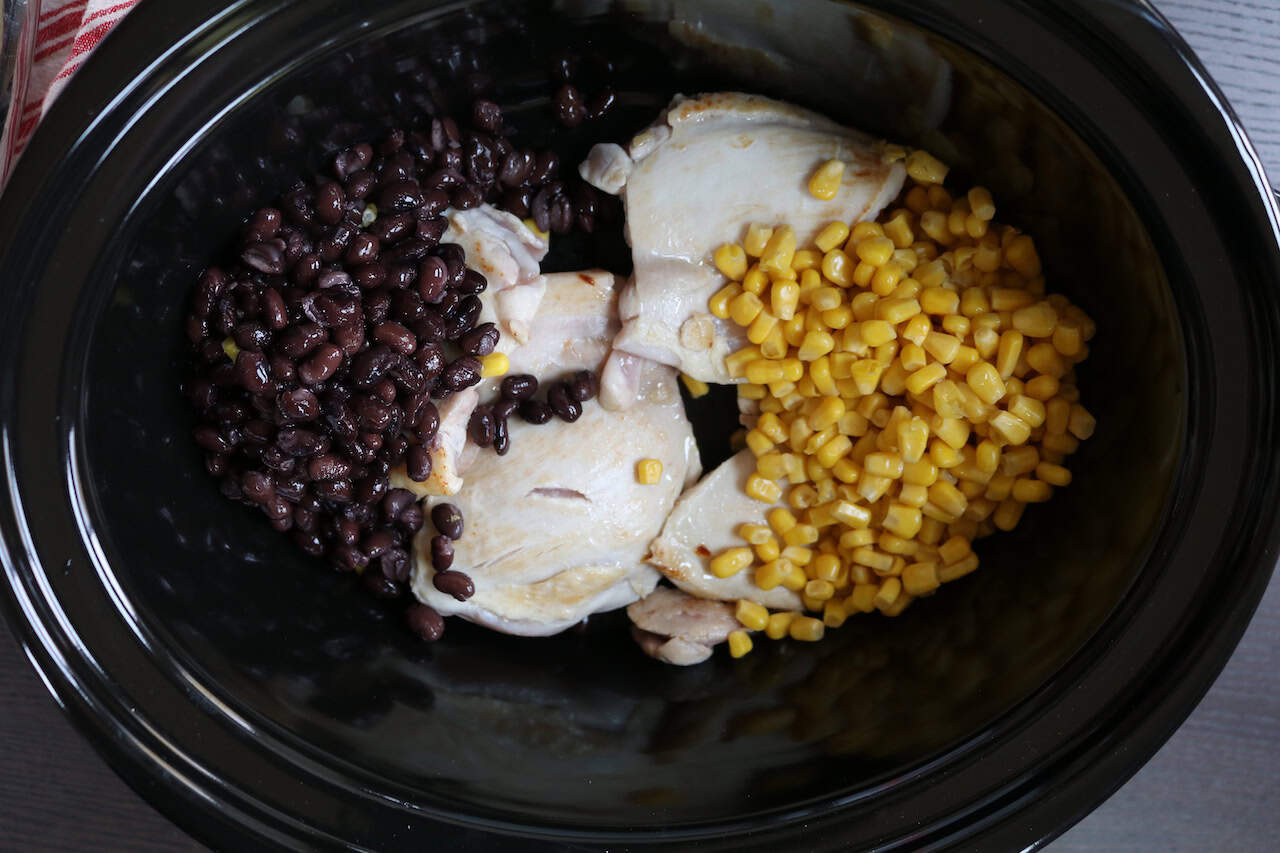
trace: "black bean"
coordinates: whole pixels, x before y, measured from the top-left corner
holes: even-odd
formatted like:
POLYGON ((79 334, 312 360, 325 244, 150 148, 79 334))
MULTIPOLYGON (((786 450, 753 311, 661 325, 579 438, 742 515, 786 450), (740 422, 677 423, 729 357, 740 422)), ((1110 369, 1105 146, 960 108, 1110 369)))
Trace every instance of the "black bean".
POLYGON ((348 176, 344 183, 344 190, 348 199, 364 200, 369 194, 376 183, 376 176, 370 171, 363 169, 359 169, 348 176))
POLYGON ((335 454, 329 453, 313 458, 308 465, 308 472, 312 480, 337 480, 347 477, 351 471, 351 464, 346 460, 335 454))
POLYGON ((229 453, 233 448, 232 444, 214 427, 206 425, 198 427, 192 433, 198 445, 208 451, 216 453, 229 453))
POLYGON ((298 325, 284 330, 279 336, 276 343, 277 349, 285 355, 292 358, 298 358, 309 353, 326 340, 327 334, 320 324, 311 323, 298 325))
POLYGON ((419 274, 416 266, 408 264, 397 264, 390 267, 388 277, 388 284, 395 289, 401 289, 412 286, 416 283, 419 274))
POLYGON ((447 281, 450 287, 455 287, 460 284, 466 272, 466 268, 465 263, 462 259, 453 257, 446 257, 447 281))
MULTIPOLYGON (((439 375, 444 369, 446 362, 442 346, 437 341, 427 340, 427 335, 420 335, 420 339, 425 340, 419 346, 414 355, 414 361, 426 378, 433 378, 439 375)), ((443 338, 443 321, 439 321, 442 329, 439 334, 443 338)))
MULTIPOLYGON (((389 426, 393 417, 392 408, 381 402, 371 397, 357 397, 354 407, 360 429, 370 432, 380 432, 389 426)), ((380 445, 380 439, 376 442, 380 445)))
POLYGON ((438 432, 440 421, 438 409, 435 404, 427 400, 423 407, 420 415, 417 420, 417 429, 421 442, 430 442, 438 432))
POLYGON ((256 503, 264 505, 274 501, 276 495, 275 486, 270 476, 257 471, 247 471, 241 481, 241 490, 243 495, 256 503))
POLYGON ((449 538, 443 535, 433 536, 430 542, 430 549, 432 566, 438 573, 448 570, 454 561, 454 547, 449 538))
POLYGON ((369 290, 377 288, 387 280, 387 268, 384 264, 377 262, 372 262, 353 267, 349 273, 355 284, 363 290, 369 290))
POLYGON ((377 502, 386 494, 388 487, 388 480, 386 476, 380 475, 369 475, 355 481, 353 485, 354 489, 353 495, 357 501, 363 504, 371 504, 377 502))
MULTIPOLYGON (((463 185, 466 181, 465 177, 455 168, 439 168, 426 177, 423 183, 426 188, 444 190, 463 185)), ((460 164, 460 154, 458 158, 460 164)))
POLYGON ((317 481, 312 485, 318 497, 336 503, 346 503, 351 501, 353 494, 353 486, 349 479, 317 481))
POLYGON ((424 202, 423 190, 416 181, 408 180, 395 180, 385 186, 380 192, 378 202, 379 208, 391 211, 403 211, 416 209, 424 202))
POLYGON ((373 150, 368 144, 360 143, 339 153, 334 159, 334 172, 339 180, 346 180, 354 173, 367 167, 372 160, 373 150))
POLYGON ((370 234, 377 237, 381 242, 390 245, 396 243, 412 234, 416 225, 416 220, 412 213, 399 213, 380 216, 368 229, 370 234))
POLYGON ((465 601, 474 595, 474 585, 469 576, 459 571, 437 571, 433 577, 433 584, 437 590, 460 601, 465 601))
POLYGON ((279 292, 274 288, 268 288, 263 291, 261 299, 261 315, 269 328, 278 331, 288 325, 288 315, 284 301, 279 292))
POLYGON ((479 206, 484 200, 483 192, 474 184, 465 184, 454 189, 451 195, 451 205, 459 210, 468 210, 479 206))
POLYGON ((406 471, 411 480, 418 482, 424 482, 429 478, 432 470, 432 460, 429 450, 421 445, 416 445, 409 448, 406 457, 406 471))
POLYGON ((388 321, 376 325, 372 331, 372 336, 375 341, 386 345, 392 349, 406 355, 410 354, 416 349, 417 343, 415 335, 410 330, 400 323, 393 321, 388 321))
POLYGON ((272 526, 278 531, 283 532, 291 528, 292 524, 292 506, 283 497, 275 496, 268 502, 262 505, 265 514, 273 522, 272 526))
POLYGON ((487 288, 488 283, 486 277, 474 269, 466 268, 456 288, 460 293, 477 295, 484 292, 487 288))
POLYGON ((493 353, 500 337, 497 327, 492 323, 485 323, 476 327, 462 337, 459 342, 463 351, 472 356, 483 357, 493 353))
POLYGON ((572 187, 571 194, 575 216, 575 222, 578 228, 587 233, 593 233, 598 212, 597 194, 593 187, 584 182, 579 182, 572 187))
POLYGON ((318 253, 308 253, 301 256, 290 272, 290 279, 297 284, 304 286, 316 280, 322 268, 322 261, 318 253))
POLYGON ((574 222, 574 207, 570 198, 562 193, 552 197, 548 206, 548 227, 551 232, 557 234, 567 234, 571 229, 574 222))
POLYGON ((434 642, 440 639, 444 632, 444 619, 439 613, 429 606, 421 603, 413 603, 406 609, 406 619, 410 629, 422 639, 429 642, 434 642))
POLYGON ((567 82, 575 76, 578 64, 578 58, 566 49, 554 54, 551 61, 551 77, 558 82, 567 82))
POLYGON ((341 349, 342 353, 348 356, 354 355, 363 348, 365 341, 365 328, 363 322, 357 320, 340 326, 333 330, 333 342, 341 349))
POLYGON ((390 579, 380 572, 366 571, 362 575, 361 582, 369 592, 377 598, 390 599, 398 597, 404 593, 401 585, 390 579))
POLYGON ((473 411, 468 423, 468 436, 479 447, 487 447, 492 444, 494 433, 494 419, 490 410, 487 406, 480 405, 473 411))
POLYGON ((241 349, 261 350, 267 347, 271 340, 271 335, 260 323, 250 321, 242 323, 236 326, 232 334, 233 339, 241 349))
POLYGON ((471 330, 483 309, 483 304, 479 297, 472 295, 467 295, 458 302, 456 309, 446 324, 446 338, 450 340, 456 340, 471 330))
POLYGON ((438 304, 444 295, 448 283, 449 275, 448 265, 440 256, 432 255, 423 260, 417 280, 418 291, 422 299, 427 303, 438 304))
POLYGON ((499 203, 502 208, 522 219, 527 218, 530 214, 530 208, 533 192, 527 187, 508 189, 503 194, 499 203))
POLYGON ((491 101, 482 99, 474 102, 472 106, 472 124, 479 129, 492 133, 496 133, 502 129, 503 117, 501 109, 497 104, 491 101))
POLYGON ((527 399, 520 403, 519 414, 526 422, 537 425, 546 423, 552 418, 553 414, 552 408, 546 403, 535 399, 527 399))
POLYGON ((556 416, 567 422, 574 422, 582 415, 582 405, 571 394, 568 384, 564 382, 557 382, 548 390, 547 401, 556 416))
POLYGON ((388 375, 401 388, 408 393, 413 394, 419 393, 427 389, 428 381, 425 375, 412 360, 398 355, 397 360, 388 370, 388 375))
POLYGON ((322 260, 329 262, 335 261, 341 257, 357 232, 356 227, 346 222, 340 222, 331 229, 319 242, 319 254, 322 260))
POLYGON ((534 159, 530 152, 516 150, 508 154, 503 160, 498 172, 497 179, 502 185, 509 187, 517 187, 521 185, 533 169, 534 159))
POLYGON ((566 127, 575 127, 581 123, 586 116, 586 111, 583 105, 581 96, 576 87, 571 84, 566 84, 557 91, 553 100, 554 111, 558 121, 566 127))
POLYGON ((319 220, 329 225, 335 225, 342 218, 346 198, 341 184, 336 182, 330 182, 322 185, 317 191, 315 199, 316 215, 319 220))
POLYGON ((318 399, 311 390, 303 388, 282 392, 277 398, 277 406, 282 416, 288 420, 301 421, 310 421, 319 416, 320 410, 318 399))
POLYGON ((400 548, 390 548, 378 558, 380 572, 389 579, 402 583, 408 581, 411 573, 411 561, 407 552, 400 548))
POLYGON ((381 449, 382 458, 388 463, 393 465, 398 464, 403 460, 410 446, 408 440, 402 436, 393 436, 386 441, 381 449))
POLYGON ((617 101, 617 93, 613 88, 605 86, 587 102, 586 109, 587 117, 594 120, 602 117, 612 110, 617 101))
POLYGON ((500 456, 505 455, 508 451, 510 447, 510 439, 509 435, 508 422, 506 418, 495 418, 493 445, 495 452, 500 456))
POLYGON ((265 421, 260 419, 254 419, 245 423, 243 430, 245 440, 260 444, 264 444, 270 441, 274 438, 275 430, 273 426, 265 421))
POLYGON ((477 358, 465 356, 448 364, 441 373, 441 380, 445 388, 452 392, 457 392, 476 384, 480 381, 481 364, 477 358))
POLYGON ((518 408, 519 402, 516 400, 504 397, 492 404, 491 408, 493 412, 495 419, 501 420, 505 420, 512 416, 518 408))
POLYGON ((559 171, 559 158, 555 153, 549 150, 545 150, 538 153, 535 157, 533 168, 527 180, 528 184, 535 186, 547 183, 555 178, 559 171))
POLYGON ((303 495, 307 486, 307 477, 298 474, 280 478, 276 483, 276 492, 290 502, 297 503, 303 495))
POLYGON ((371 389, 380 382, 386 373, 397 361, 396 353, 387 346, 377 345, 355 356, 352 361, 350 371, 350 380, 355 387, 364 390, 371 389))
POLYGON ((447 209, 449 202, 448 193, 442 189, 432 188, 424 191, 422 204, 417 208, 417 216, 419 220, 430 220, 439 219, 442 213, 447 209))
POLYGON ((344 259, 347 264, 352 266, 370 263, 377 259, 381 248, 379 239, 374 235, 362 232, 353 237, 344 255, 344 259))
POLYGON ((445 502, 437 504, 432 508, 431 513, 432 522, 438 532, 453 540, 457 540, 462 537, 464 528, 464 521, 462 512, 455 504, 445 502))
POLYGON ((275 240, 265 242, 253 243, 242 252, 241 259, 246 265, 261 272, 277 275, 283 273, 285 269, 284 248, 282 241, 275 240))
POLYGON ((424 521, 424 516, 422 508, 419 503, 412 503, 401 512, 396 522, 410 533, 415 533, 422 528, 424 521))
POLYGON ((500 391, 503 396, 509 399, 518 401, 528 399, 536 393, 538 386, 537 378, 529 374, 513 374, 504 377, 500 385, 500 391))
POLYGON ((213 311, 229 280, 224 272, 216 267, 209 267, 202 273, 196 291, 193 308, 194 313, 199 317, 206 317, 213 311))
POLYGON ((366 535, 359 545, 361 549, 371 560, 380 556, 396 545, 396 537, 388 530, 379 530, 366 535))
POLYGON ((397 487, 388 490, 382 501, 382 507, 384 518, 388 521, 394 521, 398 519, 402 512, 416 501, 413 493, 406 489, 397 487))
POLYGON ((205 464, 206 470, 212 477, 220 477, 226 472, 228 463, 228 455, 220 453, 210 453, 205 455, 205 464))
POLYGON ((387 250, 382 259, 388 264, 401 265, 415 264, 423 259, 434 246, 419 237, 415 236, 404 240, 387 250))
POLYGON ((334 548, 331 553, 335 567, 343 571, 358 571, 367 566, 368 561, 364 554, 353 544, 341 544, 334 548))
POLYGON ((199 317, 193 314, 187 316, 186 323, 186 333, 189 341, 193 344, 200 344, 202 340, 209 335, 209 325, 207 317, 199 317))
POLYGON ((571 397, 579 402, 585 402, 595 397, 598 392, 599 386, 598 380, 595 374, 588 370, 582 370, 573 374, 567 382, 571 397))
POLYGON ((307 385, 314 385, 327 379, 334 374, 342 362, 343 352, 339 347, 329 343, 324 343, 317 346, 310 357, 298 367, 298 378, 307 385))
POLYGON ((241 350, 237 355, 235 365, 239 383, 252 394, 265 394, 275 390, 270 375, 268 363, 262 353, 250 350, 241 350))

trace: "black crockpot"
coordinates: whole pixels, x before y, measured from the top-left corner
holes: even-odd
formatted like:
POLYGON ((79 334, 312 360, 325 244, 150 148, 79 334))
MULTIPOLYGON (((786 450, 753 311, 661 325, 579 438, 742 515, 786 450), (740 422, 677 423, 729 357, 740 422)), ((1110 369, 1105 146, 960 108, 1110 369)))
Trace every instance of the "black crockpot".
MULTIPOLYGON (((1277 550, 1276 338, 1280 328, 1278 214, 1251 146, 1229 108, 1185 45, 1148 5, 1091 0, 1067 8, 1009 0, 741 3, 565 0, 535 3, 325 0, 145 1, 103 42, 39 127, 0 202, 0 452, 4 461, 0 511, 8 620, 68 714, 128 782, 194 835, 223 848, 633 849, 698 842, 700 850, 1030 848, 1063 831, 1132 775, 1186 717, 1233 650, 1269 578, 1277 550), (259 519, 222 500, 203 472, 179 389, 186 356, 181 323, 194 277, 227 243, 243 216, 331 153, 335 124, 366 121, 425 67, 450 85, 481 77, 531 140, 548 129, 545 65, 552 49, 587 42, 617 59, 621 105, 609 122, 558 136, 561 154, 571 162, 599 135, 620 139, 649 121, 673 91, 738 87, 792 99, 887 137, 925 146, 953 164, 957 186, 978 180, 993 188, 1004 218, 1036 235, 1050 284, 1089 310, 1100 328, 1079 380, 1099 429, 1072 462, 1077 479, 1050 504, 1030 510, 1016 533, 982 542, 983 569, 895 619, 857 618, 819 644, 765 644, 750 656, 678 671, 642 658, 615 617, 548 640, 519 640, 452 624, 444 642, 425 647, 348 579, 313 565, 259 519), (282 121, 305 131, 289 143, 282 121)), ((624 262, 616 241, 566 242, 550 263, 624 262)))

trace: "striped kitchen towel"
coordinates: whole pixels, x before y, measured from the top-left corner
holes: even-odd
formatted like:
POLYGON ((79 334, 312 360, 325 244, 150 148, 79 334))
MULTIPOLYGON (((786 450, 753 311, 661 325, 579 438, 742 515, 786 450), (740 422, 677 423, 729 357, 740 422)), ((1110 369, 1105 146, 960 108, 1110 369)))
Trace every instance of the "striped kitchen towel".
POLYGON ((13 102, 7 116, 0 145, 0 183, 6 178, 39 121, 86 57, 113 26, 136 4, 137 0, 29 0, 33 24, 23 32, 14 70, 13 102))

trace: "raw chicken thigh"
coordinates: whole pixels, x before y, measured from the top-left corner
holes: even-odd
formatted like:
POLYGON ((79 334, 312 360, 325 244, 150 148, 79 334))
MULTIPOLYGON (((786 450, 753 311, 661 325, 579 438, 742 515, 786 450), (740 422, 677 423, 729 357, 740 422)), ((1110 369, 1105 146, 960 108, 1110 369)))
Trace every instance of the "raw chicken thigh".
POLYGON ((730 601, 746 598, 776 610, 798 610, 803 604, 800 594, 781 586, 765 591, 756 586, 749 569, 723 579, 712 574, 707 567, 710 556, 730 547, 742 545, 742 541, 735 531, 745 521, 762 522, 770 507, 744 493, 744 484, 757 465, 749 448, 728 459, 680 497, 657 539, 652 542, 649 561, 680 589, 698 597, 730 601))
MULTIPOLYGON (((713 93, 690 98, 676 97, 657 123, 634 138, 627 151, 613 144, 597 145, 579 169, 583 177, 597 187, 623 196, 626 210, 626 234, 634 260, 634 278, 619 302, 623 329, 614 343, 617 351, 675 366, 693 378, 716 383, 732 383, 724 365, 724 356, 747 343, 742 330, 707 313, 707 300, 725 281, 710 259, 719 244, 740 240, 746 223, 791 223, 801 246, 830 221, 855 222, 872 218, 899 193, 906 173, 901 162, 885 162, 882 143, 808 110, 759 96, 737 93, 713 93), (824 202, 810 195, 806 182, 817 166, 834 157, 846 163, 842 185, 834 199, 824 202)), ((619 406, 627 401, 604 398, 607 404, 619 406)))
MULTIPOLYGON (((463 602, 435 590, 429 553, 431 532, 425 529, 416 542, 417 558, 412 584, 414 594, 443 614, 454 614, 502 632, 533 636, 556 634, 593 613, 623 607, 652 591, 660 576, 643 560, 681 491, 701 473, 697 449, 679 394, 675 370, 650 362, 640 376, 641 399, 623 416, 589 403, 578 421, 531 425, 512 417, 509 424, 511 449, 505 457, 477 448, 466 472, 466 489, 450 499, 465 517, 465 533, 456 543, 453 569, 467 573, 476 591, 463 602), (654 457, 664 464, 660 483, 642 486, 635 479, 635 462, 654 457)), ((580 369, 599 370, 618 325, 612 275, 589 271, 546 276, 545 293, 529 329, 528 342, 510 350, 511 372, 536 372, 546 378, 580 369)))

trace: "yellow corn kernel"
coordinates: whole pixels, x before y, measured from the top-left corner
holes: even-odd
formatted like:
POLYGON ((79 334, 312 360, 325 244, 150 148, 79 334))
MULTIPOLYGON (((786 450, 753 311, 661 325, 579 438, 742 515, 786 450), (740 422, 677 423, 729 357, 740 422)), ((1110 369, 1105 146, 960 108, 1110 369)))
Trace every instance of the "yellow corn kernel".
POLYGON ((938 481, 929 487, 930 503, 945 513, 958 517, 964 512, 968 502, 964 495, 953 485, 945 481, 938 481))
POLYGON ((663 471, 663 466, 660 460, 649 458, 638 460, 635 467, 635 476, 637 483, 644 485, 653 485, 658 483, 661 479, 663 471))
POLYGON ((509 369, 509 358, 505 353, 499 352, 495 352, 480 358, 481 366, 481 376, 486 378, 505 375, 509 369))
POLYGON ((783 280, 774 282, 771 286, 770 295, 770 306, 774 315, 781 321, 790 321, 795 315, 799 300, 800 288, 796 282, 783 280))
POLYGON ((762 385, 784 381, 784 369, 782 363, 776 360, 768 360, 761 358, 747 364, 745 370, 745 377, 750 383, 762 385))
POLYGON ((831 473, 840 482, 846 484, 852 484, 856 482, 859 476, 859 471, 857 465, 851 460, 847 458, 841 458, 834 463, 831 467, 831 473))
POLYGON ((992 309, 984 288, 972 287, 962 292, 960 304, 960 313, 964 316, 973 318, 988 312, 992 309))
POLYGON ((821 269, 823 277, 842 288, 847 288, 854 285, 854 271, 857 264, 845 252, 837 248, 828 251, 822 256, 821 269))
POLYGON ((975 449, 974 462, 977 469, 985 473, 992 474, 998 469, 1001 458, 1001 448, 994 442, 988 439, 980 442, 975 449))
POLYGON ((838 628, 842 626, 848 617, 844 601, 834 598, 824 602, 823 609, 822 621, 825 626, 829 628, 838 628))
POLYGON ((1047 462, 1041 462, 1036 467, 1035 471, 1037 478, 1051 485, 1060 487, 1069 485, 1072 478, 1071 472, 1066 468, 1060 465, 1047 462))
POLYGON ((967 194, 967 198, 972 213, 980 219, 988 222, 993 219, 996 211, 990 192, 985 187, 977 186, 970 189, 967 194))
POLYGON ((835 346, 835 339, 829 332, 814 330, 806 333, 797 353, 799 361, 812 361, 831 352, 835 346))
POLYGON ((871 279, 870 286, 873 293, 880 296, 887 296, 897 293, 899 287, 904 278, 905 270, 891 259, 876 270, 871 279))
POLYGON ((953 581, 970 573, 977 569, 979 564, 979 559, 976 554, 970 554, 959 562, 938 569, 938 577, 941 582, 945 583, 953 581))
MULTIPOLYGON (((823 579, 815 578, 808 581, 805 585, 803 593, 806 597, 818 602, 825 602, 833 597, 835 590, 834 585, 830 582, 823 579)), ((833 555, 823 555, 815 560, 815 563, 823 557, 829 557, 833 555)), ((836 558, 838 565, 838 558, 836 558)))
POLYGON ((837 424, 846 411, 845 401, 838 397, 827 397, 820 402, 809 415, 807 419, 809 426, 815 430, 821 430, 837 424))
POLYGON ((737 532, 738 536, 752 545, 762 544, 768 541, 772 536, 772 532, 768 526, 756 523, 747 522, 739 525, 737 532))
POLYGON ((1000 412, 989 420, 989 424, 996 434, 1008 444, 1019 445, 1024 444, 1030 437, 1031 427, 1014 415, 1007 412, 1000 412))
POLYGON ((1025 509, 1025 504, 1012 500, 1005 500, 1000 503, 991 518, 996 528, 1006 532, 1015 529, 1025 509))
POLYGON ((911 563, 905 567, 900 578, 903 590, 913 596, 926 595, 936 590, 940 584, 937 565, 934 561, 911 563))
POLYGON ((922 394, 937 383, 946 378, 946 368, 941 364, 935 362, 926 365, 913 372, 906 378, 905 385, 907 391, 917 395, 922 394))
POLYGON ((545 242, 550 240, 550 233, 539 229, 533 218, 527 218, 522 220, 522 223, 533 233, 545 242))
POLYGON ((1020 446, 1008 449, 1004 454, 1001 461, 1001 473, 1016 477, 1032 472, 1040 461, 1039 454, 1035 447, 1020 446))
POLYGON ((1064 356, 1071 358, 1078 356, 1084 349, 1081 329, 1074 325, 1061 323, 1053 330, 1052 343, 1056 350, 1064 356))
POLYGON ((792 265, 792 270, 798 273, 806 271, 812 270, 814 275, 817 275, 822 261, 822 253, 811 249, 798 249, 793 256, 792 265))
POLYGON ((1071 406, 1067 429, 1076 439, 1086 440, 1092 436, 1096 427, 1096 418, 1078 403, 1071 406))
POLYGON ((903 459, 895 453, 877 453, 868 454, 863 461, 864 470, 869 474, 896 479, 902 476, 904 469, 903 459))
POLYGON ((754 346, 748 346, 736 351, 725 357, 725 367, 730 377, 741 378, 745 376, 745 371, 747 364, 760 359, 761 355, 759 348, 754 346))
POLYGON ((883 234, 894 242, 895 248, 902 249, 910 247, 914 241, 911 225, 907 212, 899 211, 883 224, 883 234))
POLYGON ((908 174, 912 179, 921 184, 942 184, 945 180, 948 170, 947 166, 927 152, 918 149, 910 152, 906 159, 906 169, 908 174))
POLYGON ((764 563, 770 562, 779 558, 781 553, 781 546, 777 539, 771 536, 767 541, 761 544, 752 547, 757 559, 764 563))
POLYGON ((938 468, 933 462, 927 459, 923 459, 919 461, 904 464, 902 479, 904 483, 925 486, 930 486, 937 480, 938 468))
POLYGON ((851 555, 853 562, 866 566, 874 571, 887 572, 892 568, 894 560, 892 556, 878 551, 868 546, 862 546, 854 549, 851 555))
POLYGON ((723 551, 709 561, 709 569, 717 578, 729 578, 751 565, 754 560, 754 554, 750 548, 743 546, 737 546, 723 551))
POLYGON ((899 453, 903 461, 908 463, 917 462, 921 459, 926 451, 930 431, 928 426, 921 418, 912 418, 911 420, 900 423, 897 428, 899 453))
MULTIPOLYGON (((808 581, 808 576, 802 567, 794 561, 783 558, 784 563, 781 586, 794 592, 800 592, 808 581)), ((811 555, 810 549, 802 549, 811 555)))
POLYGON ((817 528, 809 524, 796 524, 781 537, 787 546, 800 546, 809 545, 815 543, 819 537, 819 532, 817 528))
POLYGON ((755 400, 759 400, 763 401, 768 394, 769 389, 762 385, 751 383, 737 384, 737 391, 740 399, 755 400))
POLYGON ((1014 310, 1012 320, 1013 327, 1018 331, 1029 337, 1040 338, 1047 338, 1051 337, 1056 327, 1058 319, 1057 313, 1051 304, 1045 301, 1041 301, 1030 306, 1014 310))
POLYGON ((1059 396, 1046 402, 1046 418, 1044 426, 1047 435, 1058 435, 1066 433, 1068 428, 1072 404, 1059 396))
POLYGON ((869 503, 874 503, 886 494, 894 481, 890 478, 864 473, 859 479, 856 488, 859 495, 869 503))
POLYGON ((753 641, 746 631, 740 629, 729 632, 728 639, 728 644, 729 652, 732 658, 741 658, 753 650, 753 641))
POLYGON ((949 379, 945 379, 933 386, 932 404, 935 411, 940 417, 965 417, 964 398, 955 382, 949 379))
POLYGON ((971 553, 971 544, 969 540, 957 535, 951 537, 944 543, 938 547, 938 555, 944 564, 952 564, 959 561, 971 553))
POLYGON ((854 319, 854 315, 851 306, 845 304, 841 304, 835 308, 827 310, 821 312, 821 320, 827 327, 833 330, 841 330, 850 326, 854 319))
POLYGON ((823 444, 814 455, 815 460, 824 468, 830 469, 852 449, 853 445, 847 436, 837 434, 823 444))
POLYGON ((929 332, 922 347, 939 362, 943 364, 949 364, 954 360, 963 342, 959 338, 952 335, 935 332, 929 332))
POLYGON ((883 236, 874 236, 859 240, 854 251, 859 260, 876 267, 881 266, 889 262, 895 249, 893 241, 883 236))
POLYGON ((778 507, 769 511, 766 517, 769 524, 773 531, 779 535, 783 535, 796 526, 797 522, 796 518, 789 510, 784 507, 778 507))
POLYGON ((884 529, 904 539, 911 539, 919 532, 923 517, 920 509, 902 504, 894 503, 888 507, 883 524, 884 529))
POLYGON ((913 297, 896 297, 881 300, 876 306, 875 316, 878 319, 894 325, 904 322, 921 313, 920 303, 913 297))
POLYGON ((891 532, 885 531, 880 534, 876 543, 881 550, 896 556, 912 556, 919 550, 919 543, 912 539, 908 539, 891 532))
POLYGON ((708 301, 708 309, 713 315, 721 319, 730 319, 730 305, 735 298, 743 292, 741 285, 734 283, 730 283, 716 292, 708 301))
POLYGON ((749 630, 757 631, 764 630, 768 623, 770 614, 765 607, 757 603, 741 598, 737 603, 735 615, 739 623, 749 630))
POLYGON ((1008 402, 1007 410, 1034 429, 1042 425, 1046 417, 1046 410, 1044 405, 1041 401, 1022 394, 1018 394, 1010 398, 1008 402))
POLYGON ((729 303, 729 318, 739 325, 746 327, 752 323, 763 309, 763 302, 756 294, 744 291, 735 296, 729 303))
POLYGON ((960 305, 960 294, 955 291, 937 286, 924 288, 919 297, 919 301, 922 311, 927 314, 938 315, 947 315, 956 313, 960 305))
POLYGON ((778 325, 778 319, 767 310, 761 310, 748 327, 747 338, 752 344, 761 345, 768 340, 778 325))
MULTIPOLYGON (((991 290, 990 299, 992 310, 999 312, 1013 312, 1031 305, 1035 302, 1035 296, 1023 287, 996 287, 991 290)), ((1009 326, 1012 322, 1005 322, 1004 326, 1009 326)))
POLYGON ((1050 342, 1040 342, 1028 349, 1025 357, 1027 365, 1039 373, 1060 378, 1068 371, 1068 365, 1050 342))
POLYGON ((761 269, 770 275, 777 274, 785 275, 791 273, 791 266, 796 249, 796 240, 794 230, 791 226, 782 225, 774 228, 761 254, 759 264, 761 269))
POLYGON ((765 629, 765 635, 771 639, 777 640, 782 639, 788 636, 790 626, 797 614, 795 611, 781 611, 770 614, 768 623, 765 629))
POLYGON ((831 159, 820 165, 813 173, 808 184, 809 191, 812 196, 821 200, 828 201, 834 199, 839 189, 846 164, 837 159, 831 159))
POLYGON ((709 391, 708 384, 687 375, 681 372, 680 377, 691 397, 695 398, 699 398, 706 395, 709 391))
POLYGON ((823 638, 825 631, 825 627, 822 621, 816 618, 802 615, 797 615, 790 623, 788 634, 791 638, 798 641, 815 642, 823 638))
POLYGON ((989 405, 993 405, 1006 395, 1006 389, 1000 373, 994 366, 987 362, 980 362, 970 367, 965 375, 966 384, 983 402, 989 405))
POLYGON ((900 488, 897 498, 899 502, 908 506, 919 508, 923 506, 928 500, 927 486, 905 483, 900 488))
POLYGON ((931 425, 933 434, 958 451, 966 445, 971 429, 970 425, 966 420, 943 418, 936 418, 931 425))
POLYGON ((231 361, 235 362, 238 356, 240 349, 232 337, 227 337, 222 342, 222 348, 224 352, 231 361))
POLYGON ((809 305, 821 312, 826 312, 841 305, 843 300, 841 291, 833 287, 820 287, 809 294, 809 305))
POLYGON ((754 474, 748 478, 744 491, 747 495, 762 502, 771 504, 776 502, 781 496, 781 487, 775 482, 754 474))
POLYGON ((1039 275, 1041 271, 1041 264, 1032 239, 1027 235, 1018 235, 1004 249, 1006 262, 1016 271, 1024 276, 1029 277, 1039 275))
POLYGON ((773 228, 757 223, 752 223, 747 226, 746 233, 742 245, 746 254, 750 257, 757 258, 761 256, 769 239, 773 232, 773 228))
POLYGON ((879 609, 884 610, 893 606, 901 594, 902 586, 899 577, 889 577, 882 582, 876 592, 873 601, 874 606, 879 609))
POLYGON ((741 281, 746 274, 749 266, 747 255, 742 246, 732 243, 725 243, 716 248, 713 253, 713 261, 718 270, 725 276, 733 281, 741 281))
POLYGON ((814 238, 813 242, 824 254, 842 245, 849 238, 850 229, 846 224, 839 221, 833 221, 822 228, 814 238))
MULTIPOLYGON (((813 557, 812 549, 804 546, 788 546, 783 549, 782 558, 793 565, 802 567, 809 565, 813 557)), ((802 571, 801 575, 802 579, 804 575, 802 571)), ((803 585, 803 579, 800 584, 803 585)))
POLYGON ((859 612, 868 613, 875 610, 874 599, 878 591, 879 585, 875 583, 861 583, 855 585, 845 602, 845 610, 849 613, 859 612))

